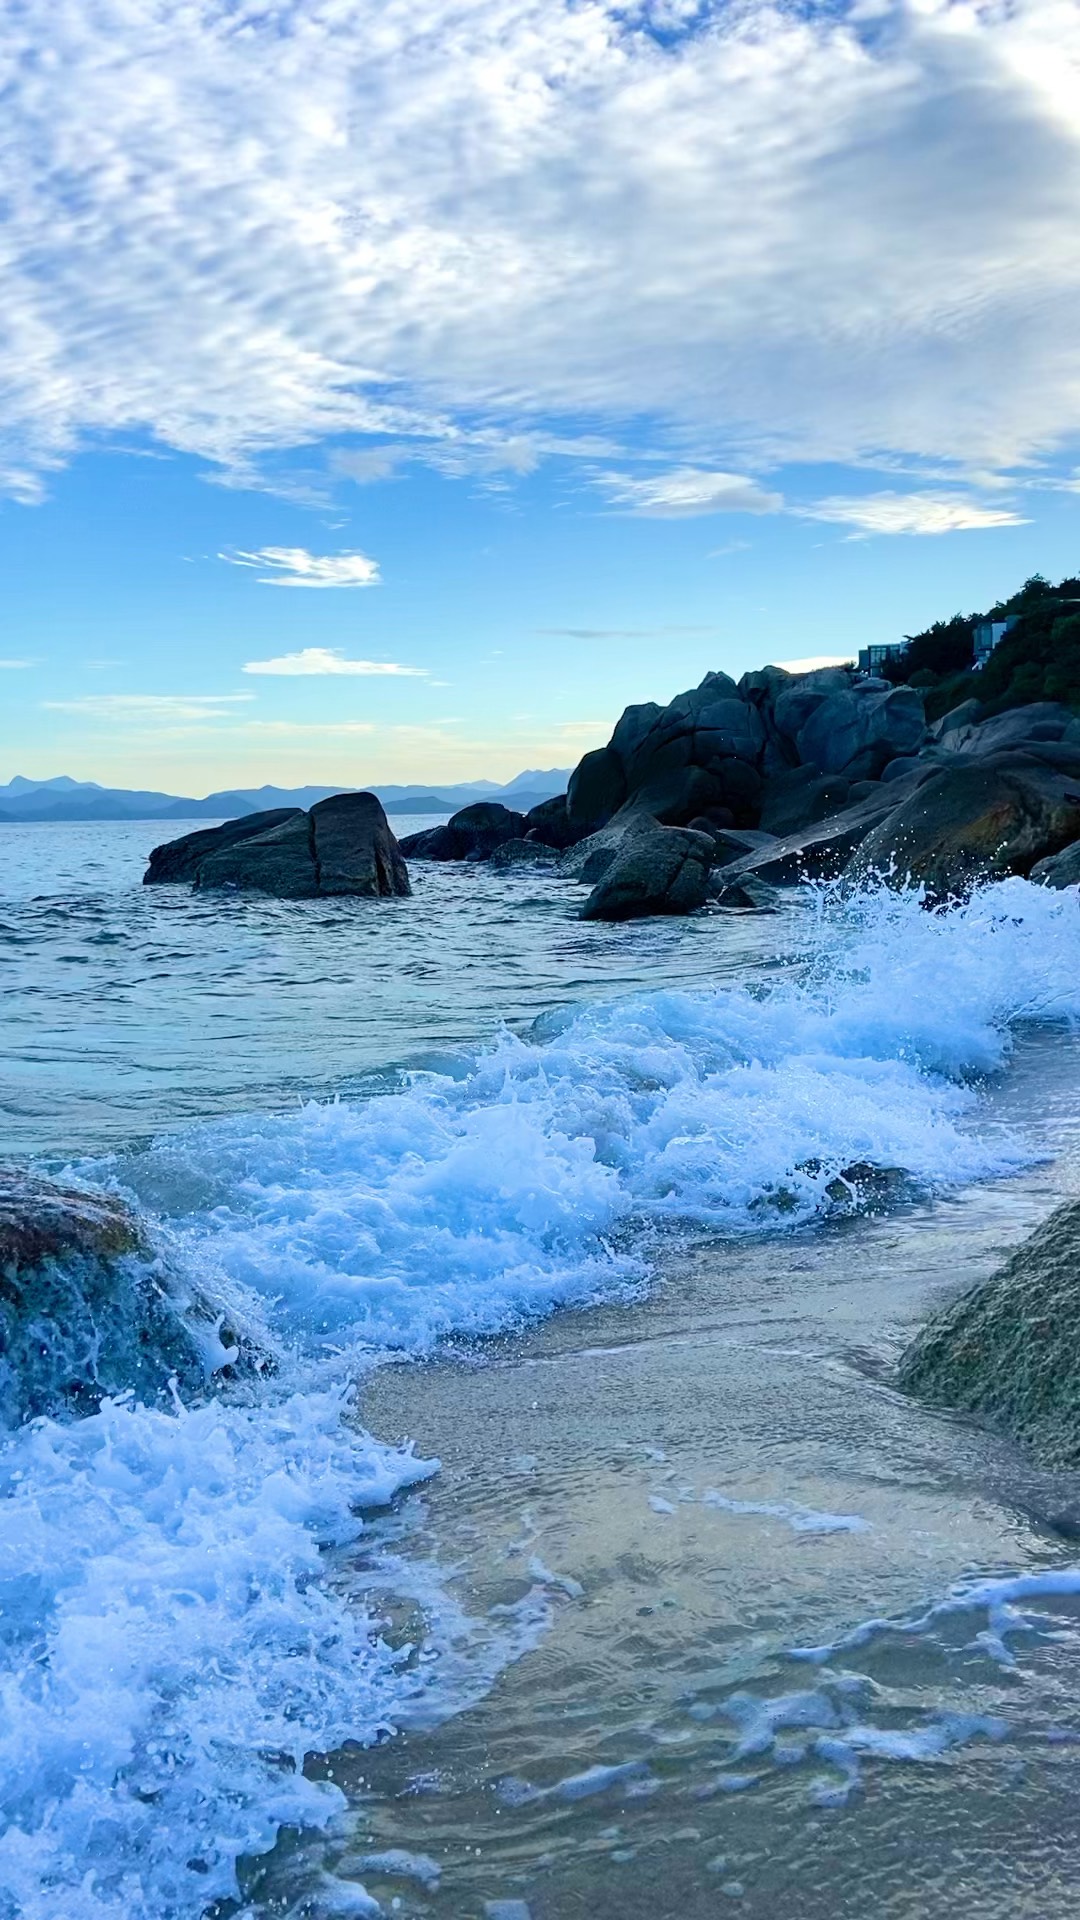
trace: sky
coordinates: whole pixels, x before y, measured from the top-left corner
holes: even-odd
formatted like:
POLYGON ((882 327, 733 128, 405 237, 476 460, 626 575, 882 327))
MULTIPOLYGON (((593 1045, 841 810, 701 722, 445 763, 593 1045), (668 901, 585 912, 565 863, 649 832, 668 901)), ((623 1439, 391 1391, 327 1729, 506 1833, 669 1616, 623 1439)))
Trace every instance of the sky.
POLYGON ((711 670, 835 658, 957 612, 981 610, 1033 573, 1080 571, 1080 17, 1073 0, 869 0, 780 6, 740 0, 47 0, 16 0, 0 18, 0 779, 58 775, 193 794, 236 785, 507 779, 527 767, 567 766, 604 739, 629 700, 667 699, 711 670))

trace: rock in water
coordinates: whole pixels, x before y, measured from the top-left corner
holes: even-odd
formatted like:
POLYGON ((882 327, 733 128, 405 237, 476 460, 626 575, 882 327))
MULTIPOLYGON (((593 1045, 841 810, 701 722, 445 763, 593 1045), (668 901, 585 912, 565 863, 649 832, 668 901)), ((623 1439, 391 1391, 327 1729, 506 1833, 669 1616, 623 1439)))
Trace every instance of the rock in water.
POLYGON ((325 895, 360 895, 376 897, 408 897, 411 891, 407 868, 382 806, 373 793, 339 794, 315 804, 309 815, 314 835, 314 852, 318 893, 325 895))
POLYGON ((60 1184, 16 1170, 0 1168, 0 1273, 7 1279, 20 1271, 40 1267, 45 1261, 81 1258, 106 1261, 147 1250, 139 1220, 118 1197, 60 1184))
POLYGON ((459 811, 444 824, 409 837, 403 847, 412 857, 432 861, 480 861, 489 858, 496 848, 512 840, 524 838, 527 828, 527 817, 496 802, 477 802, 459 811))
POLYGON ((182 1276, 169 1272, 148 1241, 141 1221, 118 1197, 49 1181, 19 1170, 0 1168, 0 1421, 10 1425, 45 1413, 82 1415, 94 1412, 104 1396, 132 1388, 145 1401, 166 1397, 171 1377, 188 1390, 198 1390, 218 1368, 262 1364, 249 1338, 230 1330, 224 1314, 182 1276))
POLYGON ((378 798, 370 793, 340 793, 318 803, 308 812, 292 809, 230 822, 155 849, 145 881, 191 879, 197 890, 229 889, 255 891, 283 898, 307 898, 331 896, 404 897, 411 892, 407 868, 378 798))
POLYGON ((893 813, 862 841, 845 871, 856 880, 877 875, 902 883, 909 880, 924 884, 932 895, 942 898, 961 893, 980 880, 1013 874, 1028 875, 1039 860, 1056 852, 1080 836, 1080 783, 1031 757, 1019 753, 969 760, 963 756, 919 786, 893 813))
POLYGON ((629 835, 582 907, 582 919, 616 920, 692 912, 704 904, 713 844, 709 836, 679 828, 659 827, 629 835))
POLYGON ((932 1317, 902 1358, 898 1377, 903 1388, 932 1404, 975 1415, 1024 1444, 1049 1468, 1080 1467, 1080 1201, 1060 1207, 1011 1257, 999 1272, 932 1317))
POLYGON ((228 821, 218 827, 198 830, 156 847, 152 851, 143 884, 193 883, 201 861, 206 854, 259 835, 301 814, 302 809, 286 808, 259 812, 228 821))

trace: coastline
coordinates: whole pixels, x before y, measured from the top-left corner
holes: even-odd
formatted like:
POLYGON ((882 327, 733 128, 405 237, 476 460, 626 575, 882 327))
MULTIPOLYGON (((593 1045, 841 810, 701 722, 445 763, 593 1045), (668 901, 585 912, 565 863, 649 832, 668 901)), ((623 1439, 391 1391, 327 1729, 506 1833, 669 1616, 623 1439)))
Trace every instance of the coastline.
MULTIPOLYGON (((643 1920, 665 1910, 711 1918, 722 1895, 764 1920, 794 1897, 811 1920, 865 1915, 865 1891, 850 1872, 851 1825, 839 1809, 823 1818, 821 1793, 844 1778, 818 1757, 793 1763, 791 1742, 732 1761, 731 1699, 786 1697, 815 1684, 784 1656, 793 1634, 828 1639, 870 1617, 918 1614, 972 1568, 1073 1566, 1073 1552, 1045 1520, 1063 1484, 978 1427, 921 1409, 891 1389, 890 1366, 916 1322, 958 1282, 989 1272, 1071 1186, 1076 1165, 1068 1159, 946 1201, 776 1239, 699 1244, 666 1262, 647 1298, 632 1307, 568 1310, 524 1335, 425 1363, 382 1367, 364 1385, 363 1424, 441 1455, 441 1472, 415 1506, 406 1549, 451 1568, 466 1611, 481 1617, 541 1592, 550 1621, 534 1650, 499 1674, 484 1699, 439 1729, 407 1728, 387 1745, 318 1762, 352 1803, 330 1839, 291 1837, 252 1870, 250 1892, 268 1903, 323 1873, 407 1913, 479 1915, 518 1898, 535 1920, 643 1920), (400 1862, 421 1857, 440 1864, 439 1894, 426 1896, 400 1862), (362 1865, 370 1859, 398 1860, 398 1872, 362 1865)), ((870 1680, 872 1724, 916 1739, 931 1720, 935 1692, 961 1716, 1000 1710, 1001 1671, 950 1648, 943 1662, 922 1639, 844 1663, 870 1680)), ((911 1887, 911 1861, 893 1854, 896 1828, 922 1818, 934 1765, 905 1764, 902 1750, 869 1755, 845 1807, 857 1810, 860 1854, 873 1861, 882 1912, 911 1887)), ((996 1786, 1018 1763, 1014 1735, 982 1742, 976 1728, 951 1759, 949 1819, 924 1833, 918 1872, 929 1894, 993 1773, 996 1786)), ((1026 1842, 1005 1822, 992 1847, 979 1840, 955 1914, 982 1914, 1010 1850, 1027 1872, 1069 1789, 1049 1750, 1031 1791, 1026 1842)), ((1029 1735, 1054 1703, 1036 1672, 1021 1715, 1029 1735)), ((1047 1880, 1041 1916, 1070 1910, 1047 1880)))

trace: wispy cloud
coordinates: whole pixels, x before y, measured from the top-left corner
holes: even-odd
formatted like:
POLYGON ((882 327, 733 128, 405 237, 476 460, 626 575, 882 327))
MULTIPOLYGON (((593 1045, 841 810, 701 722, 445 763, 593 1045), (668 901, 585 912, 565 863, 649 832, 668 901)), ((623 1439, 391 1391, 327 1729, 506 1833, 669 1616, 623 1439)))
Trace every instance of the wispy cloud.
MULTIPOLYGON (((453 442, 483 419, 507 440, 559 418, 605 432, 645 420, 655 444, 751 448, 756 458, 847 461, 882 452, 994 467, 1055 448, 1080 431, 1079 245, 1080 125, 1075 109, 1080 17, 1070 0, 792 7, 754 0, 736 6, 620 5, 614 0, 439 0, 388 7, 384 0, 309 0, 305 7, 25 0, 6 11, 0 187, 6 210, 1 485, 31 502, 43 478, 94 436, 139 434, 255 481, 263 457, 356 435, 384 444, 453 442)), ((692 454, 702 466, 745 456, 692 454)))
POLYGON ((640 517, 677 518, 732 512, 770 515, 783 508, 782 495, 764 489, 751 479, 739 474, 687 466, 644 477, 615 472, 603 474, 599 482, 614 505, 640 517))
POLYGON ((298 722, 283 720, 252 720, 244 723, 242 731, 248 735, 278 739, 342 736, 370 736, 377 731, 375 723, 354 721, 308 722, 298 722))
POLYGON ((242 669, 246 674, 291 677, 355 676, 360 677, 427 677, 429 669, 388 662, 346 658, 340 649, 312 647, 266 660, 245 663, 242 669))
POLYGON ((864 496, 831 496, 799 509, 800 514, 811 519, 854 527, 861 536, 890 534, 935 536, 953 532, 1027 525, 1025 518, 1009 507, 994 507, 960 494, 881 492, 864 496))
POLYGON ((359 551, 325 555, 315 555, 302 548, 266 547, 252 551, 239 550, 220 554, 220 558, 236 565, 257 570, 260 585, 321 589, 371 587, 380 583, 379 564, 359 551))
POLYGON ((181 721, 202 721, 233 718, 232 707, 253 700, 254 694, 240 694, 205 696, 137 694, 86 695, 67 700, 52 700, 41 703, 46 710, 78 715, 88 719, 123 722, 140 725, 181 721))
POLYGON ((2 658, 0 662, 0 671, 19 671, 28 669, 38 663, 29 658, 2 658))

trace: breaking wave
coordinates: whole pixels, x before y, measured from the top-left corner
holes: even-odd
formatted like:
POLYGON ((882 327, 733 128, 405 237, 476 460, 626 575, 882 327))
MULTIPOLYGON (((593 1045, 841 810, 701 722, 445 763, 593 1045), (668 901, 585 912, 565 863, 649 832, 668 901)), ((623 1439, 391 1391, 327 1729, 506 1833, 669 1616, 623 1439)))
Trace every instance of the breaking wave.
POLYGON ((780 1231, 856 1205, 879 1205, 897 1183, 932 1192, 1018 1168, 1032 1149, 985 1119, 979 1082, 1005 1065, 1018 1022, 1072 1020, 1080 1011, 1080 917, 1075 896, 1008 881, 944 915, 925 912, 916 896, 869 893, 846 905, 820 894, 785 965, 745 985, 658 991, 542 1019, 525 1039, 509 1033, 454 1073, 414 1073, 400 1092, 187 1128, 145 1151, 82 1170, 133 1192, 203 1293, 244 1300, 275 1361, 267 1376, 151 1405, 120 1392, 83 1421, 41 1418, 12 1433, 4 1447, 0 1592, 4 1725, 0 1738, 0 1915, 10 1920, 191 1920, 237 1890, 236 1861, 269 1848, 282 1825, 325 1824, 343 1803, 335 1787, 305 1778, 304 1757, 460 1708, 543 1627, 545 1582, 500 1620, 464 1620, 437 1569, 416 1563, 394 1540, 400 1525, 371 1519, 435 1468, 362 1432, 349 1407, 349 1381, 388 1351, 422 1354, 443 1341, 506 1331, 554 1308, 640 1290, 660 1235, 780 1231), (390 1591, 411 1608, 409 1633, 391 1632, 384 1620, 390 1591))

